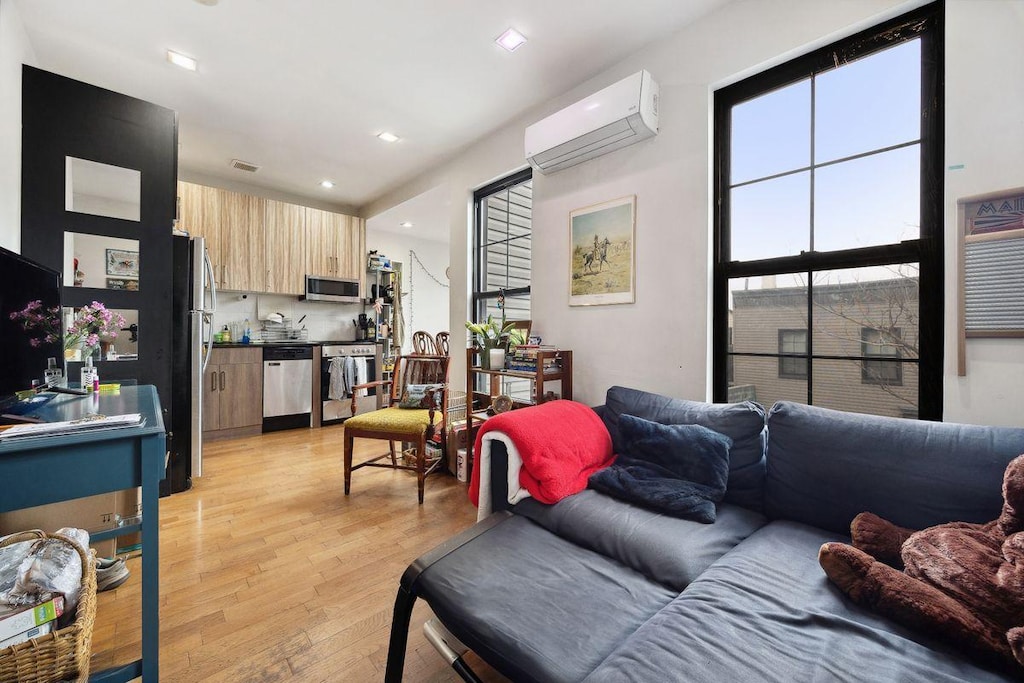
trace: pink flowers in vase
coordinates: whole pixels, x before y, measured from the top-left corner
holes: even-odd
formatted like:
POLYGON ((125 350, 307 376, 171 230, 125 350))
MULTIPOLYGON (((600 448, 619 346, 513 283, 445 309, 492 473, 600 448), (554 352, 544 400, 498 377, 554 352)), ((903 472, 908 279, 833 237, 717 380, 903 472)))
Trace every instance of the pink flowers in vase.
POLYGON ((66 350, 81 344, 84 348, 84 356, 90 356, 99 345, 101 340, 108 340, 116 338, 119 331, 126 326, 126 321, 123 316, 106 308, 101 302, 93 301, 88 305, 78 309, 73 320, 69 325, 64 337, 64 346, 66 350))

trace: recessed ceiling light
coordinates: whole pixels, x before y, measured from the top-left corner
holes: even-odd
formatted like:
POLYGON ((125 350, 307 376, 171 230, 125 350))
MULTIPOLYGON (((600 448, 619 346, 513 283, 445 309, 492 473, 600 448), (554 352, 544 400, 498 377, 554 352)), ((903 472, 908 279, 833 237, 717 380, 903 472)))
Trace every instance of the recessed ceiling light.
POLYGON ((377 137, 381 140, 389 143, 398 141, 400 138, 392 133, 386 131, 378 134, 377 137))
POLYGON ((334 187, 334 183, 332 181, 328 180, 325 179, 320 182, 320 186, 326 189, 330 189, 334 187))
POLYGON ((400 223, 400 227, 406 228, 410 228, 413 227, 413 223, 408 221, 407 221, 400 223))
POLYGON ((514 51, 526 42, 526 38, 513 28, 509 28, 497 38, 495 42, 506 50, 510 52, 514 51))
POLYGON ((168 49, 167 56, 168 61, 182 68, 192 71, 197 71, 197 61, 194 59, 168 49))

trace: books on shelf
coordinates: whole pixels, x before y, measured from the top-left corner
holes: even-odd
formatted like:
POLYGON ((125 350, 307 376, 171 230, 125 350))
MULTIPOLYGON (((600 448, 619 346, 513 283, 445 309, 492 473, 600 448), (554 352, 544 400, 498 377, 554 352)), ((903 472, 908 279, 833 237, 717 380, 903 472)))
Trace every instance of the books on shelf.
POLYGON ((51 599, 33 606, 0 606, 0 647, 6 647, 43 634, 48 630, 29 635, 39 627, 50 624, 63 614, 64 608, 64 596, 57 595, 51 599))
POLYGON ((142 426, 145 422, 144 417, 138 413, 111 416, 91 415, 74 420, 58 422, 26 424, 11 426, 0 432, 0 443, 35 438, 73 434, 138 426, 142 426))
POLYGON ((556 353, 560 350, 556 346, 544 345, 519 345, 505 364, 507 370, 527 372, 533 373, 537 371, 539 362, 542 357, 543 373, 553 373, 559 371, 561 367, 561 359, 556 355, 540 355, 546 352, 556 353))

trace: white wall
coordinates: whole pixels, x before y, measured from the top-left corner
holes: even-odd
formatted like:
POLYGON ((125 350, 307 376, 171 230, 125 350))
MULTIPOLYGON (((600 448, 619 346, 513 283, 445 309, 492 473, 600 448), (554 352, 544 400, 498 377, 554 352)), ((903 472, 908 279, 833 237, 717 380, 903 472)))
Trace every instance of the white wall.
MULTIPOLYGON (((708 398, 712 139, 711 115, 714 89, 923 4, 919 1, 867 0, 848 2, 739 0, 642 51, 563 96, 529 112, 447 164, 363 208, 363 216, 371 216, 438 184, 447 184, 452 202, 452 324, 460 323, 466 307, 471 190, 522 166, 524 126, 644 67, 661 86, 661 133, 655 138, 550 176, 534 175, 533 319, 544 340, 575 350, 574 398, 587 403, 600 403, 608 386, 622 384, 692 399, 708 398), (636 304, 580 308, 568 307, 569 210, 630 194, 637 195, 637 288, 636 304)), ((969 375, 964 381, 955 378, 954 255, 955 197, 1024 184, 1019 123, 1024 117, 1021 83, 1024 0, 947 0, 947 157, 950 164, 964 162, 966 169, 947 173, 947 305, 946 420, 1021 424, 1020 391, 1016 402, 1008 400, 1016 386, 1024 385, 1024 341, 973 340, 968 353, 969 375)), ((453 355, 453 381, 459 382, 465 367, 453 355)))
POLYGON ((440 331, 449 329, 450 320, 449 289, 443 286, 449 283, 444 273, 449 264, 449 246, 447 242, 419 239, 412 236, 381 230, 367 228, 367 249, 376 249, 381 254, 402 264, 402 297, 405 325, 404 351, 411 351, 411 333, 422 329, 433 335, 440 331), (414 251, 423 264, 410 257, 410 251, 414 251), (438 284, 433 278, 443 283, 438 284))
POLYGON ((969 339, 966 346, 967 377, 957 377, 957 230, 957 198, 1024 186, 1024 39, 1024 0, 958 0, 947 2, 946 95, 946 166, 964 166, 946 173, 946 253, 945 420, 1010 425, 1024 425, 1024 339, 969 339))
POLYGON ((24 63, 36 65, 35 55, 29 43, 16 7, 11 0, 0 0, 0 245, 20 253, 21 233, 20 206, 21 188, 21 143, 22 67, 24 63))

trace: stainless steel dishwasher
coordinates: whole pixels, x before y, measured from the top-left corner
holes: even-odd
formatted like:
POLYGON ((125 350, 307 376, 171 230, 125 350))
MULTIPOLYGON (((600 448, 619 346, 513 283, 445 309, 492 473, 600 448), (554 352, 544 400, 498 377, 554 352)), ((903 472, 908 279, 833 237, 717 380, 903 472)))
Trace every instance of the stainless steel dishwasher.
POLYGON ((308 428, 311 424, 312 398, 312 346, 277 345, 264 347, 263 380, 263 415, 262 432, 298 428, 308 428))

